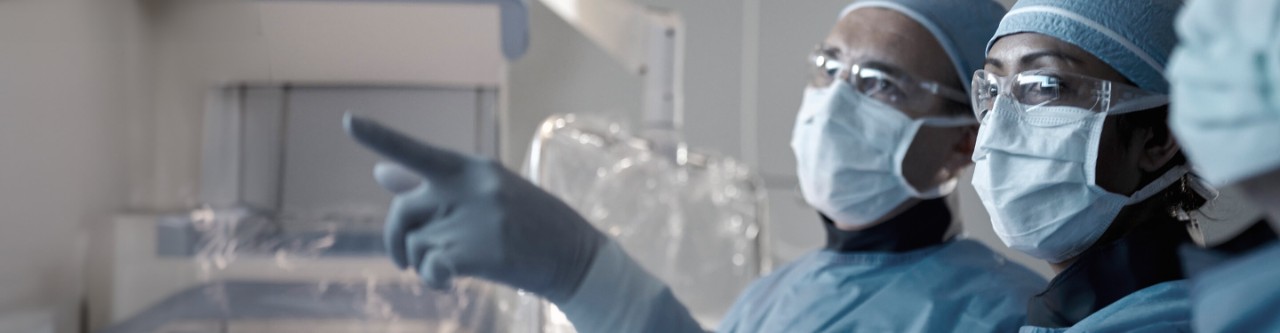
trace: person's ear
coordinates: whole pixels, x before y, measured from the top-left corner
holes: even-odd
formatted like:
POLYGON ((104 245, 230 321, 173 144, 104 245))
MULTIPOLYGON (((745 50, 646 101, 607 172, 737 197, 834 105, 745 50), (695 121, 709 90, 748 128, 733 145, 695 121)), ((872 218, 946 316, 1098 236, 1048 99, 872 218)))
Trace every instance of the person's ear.
POLYGON ((1160 170, 1180 152, 1180 147, 1171 132, 1166 127, 1164 130, 1165 135, 1156 135, 1156 129, 1147 128, 1138 130, 1136 138, 1142 142, 1140 154, 1137 161, 1138 167, 1144 172, 1155 172, 1160 170))
POLYGON ((976 139, 979 126, 977 125, 963 127, 957 129, 960 131, 959 136, 948 153, 948 157, 944 165, 944 169, 949 177, 946 178, 956 177, 959 172, 972 163, 972 156, 975 149, 976 139))

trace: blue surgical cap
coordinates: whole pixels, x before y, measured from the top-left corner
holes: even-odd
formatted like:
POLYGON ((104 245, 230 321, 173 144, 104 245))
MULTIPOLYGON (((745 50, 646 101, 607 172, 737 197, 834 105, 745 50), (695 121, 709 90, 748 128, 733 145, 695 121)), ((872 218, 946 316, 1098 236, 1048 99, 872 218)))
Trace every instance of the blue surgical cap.
POLYGON ((1199 174, 1214 184, 1226 185, 1280 169, 1280 3, 1274 0, 1192 1, 1177 22, 1182 43, 1173 55, 1168 72, 1173 85, 1170 114, 1170 126, 1178 138, 1179 144, 1199 174))
POLYGON ((960 80, 968 91, 973 73, 984 65, 985 53, 981 46, 995 31, 1005 10, 1003 6, 991 0, 864 0, 852 3, 843 10, 838 18, 842 18, 850 12, 862 8, 881 8, 896 11, 914 20, 926 28, 938 41, 950 58, 957 71, 960 80))
POLYGON ((1183 2, 1179 0, 1022 0, 1017 2, 1000 23, 999 28, 987 45, 987 51, 1001 37, 1019 33, 1036 33, 1049 36, 1077 46, 1089 52, 1103 61, 1144 90, 1165 94, 1169 93, 1169 85, 1163 75, 1164 67, 1177 40, 1174 30, 1175 17, 1183 2))

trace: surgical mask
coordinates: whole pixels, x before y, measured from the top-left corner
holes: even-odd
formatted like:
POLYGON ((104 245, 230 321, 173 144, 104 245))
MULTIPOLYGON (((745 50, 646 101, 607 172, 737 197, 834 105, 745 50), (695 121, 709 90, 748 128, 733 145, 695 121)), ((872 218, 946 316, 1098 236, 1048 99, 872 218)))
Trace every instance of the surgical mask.
POLYGON ((913 119, 890 106, 856 91, 845 80, 836 80, 831 86, 807 88, 795 124, 791 144, 797 160, 797 174, 805 201, 841 225, 864 226, 883 217, 894 208, 911 198, 929 199, 945 196, 956 188, 956 180, 952 179, 922 191, 909 184, 902 172, 902 162, 912 141, 922 126, 954 127, 973 125, 977 121, 971 118, 929 118, 913 119))
POLYGON ((974 155, 975 166, 973 184, 992 221, 995 233, 1008 247, 1049 262, 1058 263, 1079 255, 1101 236, 1124 207, 1143 201, 1173 184, 1189 171, 1183 166, 1174 167, 1130 196, 1109 192, 1096 184, 1096 169, 1101 133, 1106 116, 1135 110, 1113 110, 1105 113, 1073 106, 1029 106, 1015 101, 1007 96, 999 96, 983 117, 974 155))

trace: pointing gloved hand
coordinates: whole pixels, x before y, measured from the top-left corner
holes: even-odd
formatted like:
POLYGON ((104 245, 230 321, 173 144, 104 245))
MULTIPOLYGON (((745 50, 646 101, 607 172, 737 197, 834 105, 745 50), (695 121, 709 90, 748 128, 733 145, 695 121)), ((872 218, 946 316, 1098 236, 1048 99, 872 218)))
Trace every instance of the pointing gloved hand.
POLYGON ((400 268, 414 267, 428 286, 446 288, 454 276, 473 276, 505 284, 537 294, 556 304, 580 332, 702 332, 701 327, 664 284, 646 271, 618 246, 563 202, 491 160, 468 156, 423 144, 374 122, 348 115, 343 121, 348 133, 361 144, 404 167, 384 163, 375 168, 375 176, 382 186, 397 195, 388 213, 385 237, 389 254, 400 268))
POLYGON ((349 134, 362 145, 408 169, 381 163, 374 171, 381 186, 397 194, 387 216, 385 236, 388 253, 400 268, 414 268, 428 285, 437 288, 447 288, 454 276, 474 276, 502 283, 540 295, 555 303, 564 302, 573 295, 587 274, 597 254, 609 240, 569 206, 492 160, 465 155, 421 143, 372 121, 347 115, 344 124, 349 134))

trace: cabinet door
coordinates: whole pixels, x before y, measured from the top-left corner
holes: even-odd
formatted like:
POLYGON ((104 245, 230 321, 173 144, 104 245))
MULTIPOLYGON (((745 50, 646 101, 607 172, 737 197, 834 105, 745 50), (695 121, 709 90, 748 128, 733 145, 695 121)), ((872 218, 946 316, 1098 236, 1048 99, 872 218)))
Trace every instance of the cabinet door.
POLYGON ((234 101, 208 118, 213 133, 226 133, 205 137, 217 141, 206 145, 204 181, 206 201, 217 205, 241 205, 269 211, 329 216, 375 216, 386 209, 391 197, 372 180, 372 169, 380 157, 360 147, 345 134, 341 122, 343 113, 350 112, 380 121, 422 140, 450 149, 480 155, 497 156, 497 144, 496 91, 492 89, 405 87, 316 86, 312 87, 239 87, 224 95, 234 101))

